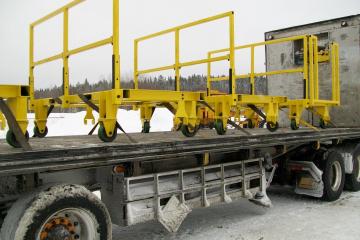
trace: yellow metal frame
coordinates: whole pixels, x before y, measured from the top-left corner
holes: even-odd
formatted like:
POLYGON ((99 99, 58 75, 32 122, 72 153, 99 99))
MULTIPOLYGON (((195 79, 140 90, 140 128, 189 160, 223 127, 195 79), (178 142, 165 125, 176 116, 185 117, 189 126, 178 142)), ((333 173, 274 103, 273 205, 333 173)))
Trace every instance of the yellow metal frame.
MULTIPOLYGON (((340 104, 340 91, 339 68, 339 62, 338 43, 331 43, 330 56, 328 51, 322 51, 318 52, 317 37, 315 36, 301 35, 303 36, 297 36, 284 38, 251 44, 240 46, 236 46, 234 50, 246 49, 250 48, 250 53, 251 69, 249 74, 235 75, 235 79, 243 79, 250 78, 251 92, 252 97, 246 96, 253 104, 258 103, 260 106, 269 103, 269 97, 265 98, 262 96, 255 95, 255 78, 259 76, 266 76, 297 73, 302 73, 306 88, 304 99, 291 100, 286 98, 278 99, 279 107, 285 107, 289 108, 289 118, 295 120, 297 125, 299 125, 302 111, 305 109, 309 109, 315 112, 326 122, 330 121, 328 107, 332 106, 336 106, 340 104), (299 68, 286 69, 274 71, 255 73, 255 48, 261 46, 297 41, 298 40, 303 40, 304 52, 303 66, 299 68), (319 83, 318 68, 319 62, 325 62, 327 61, 331 61, 332 76, 332 100, 323 100, 319 99, 319 83), (261 103, 261 99, 266 101, 261 103), (281 100, 286 100, 282 102, 281 100)), ((211 83, 217 81, 224 81, 228 80, 228 77, 213 77, 211 72, 211 62, 208 65, 208 70, 207 83, 208 93, 212 94, 211 83)), ((230 50, 228 48, 208 52, 208 58, 212 58, 216 54, 226 53, 230 50)))
MULTIPOLYGON (((26 134, 28 123, 27 115, 28 103, 28 86, 12 85, 0 85, 0 98, 6 101, 7 106, 8 106, 15 118, 20 128, 24 135, 26 134)), ((0 112, 0 130, 4 130, 6 126, 6 119, 4 115, 0 112)))
MULTIPOLYGON (((230 68, 234 70, 235 65, 234 50, 234 12, 227 12, 222 14, 221 14, 182 25, 138 38, 134 40, 134 75, 135 89, 139 88, 138 80, 140 75, 168 70, 174 70, 175 72, 176 91, 180 91, 180 72, 182 67, 185 67, 209 63, 221 61, 230 61, 230 68), (180 63, 180 34, 182 30, 210 22, 211 22, 226 18, 229 20, 229 45, 230 53, 229 55, 211 58, 208 58, 180 63), (138 61, 139 43, 147 40, 152 39, 164 35, 173 33, 175 37, 175 55, 174 64, 155 68, 140 70, 138 68, 138 61)), ((235 83, 232 87, 235 93, 235 83)))
MULTIPOLYGON (((30 25, 30 58, 29 78, 30 92, 30 109, 35 112, 35 123, 40 133, 45 133, 48 114, 48 110, 51 105, 64 108, 79 107, 84 107, 87 111, 85 121, 89 120, 94 121, 92 111, 86 103, 77 95, 69 95, 69 64, 68 59, 73 55, 108 44, 112 44, 113 48, 113 87, 111 90, 88 93, 84 95, 95 105, 99 108, 99 120, 100 124, 105 130, 107 137, 113 136, 117 118, 117 111, 119 106, 131 106, 135 109, 140 109, 142 122, 146 122, 150 121, 154 106, 162 106, 164 103, 169 104, 175 109, 175 115, 174 120, 175 124, 182 124, 194 129, 198 126, 200 121, 197 116, 198 107, 197 104, 201 99, 202 92, 184 92, 180 91, 180 68, 193 65, 205 63, 212 61, 229 60, 233 64, 234 62, 233 55, 225 58, 205 59, 190 62, 180 63, 179 40, 180 30, 219 19, 229 17, 231 38, 230 42, 230 46, 234 46, 234 41, 233 37, 234 19, 233 12, 229 12, 183 25, 135 40, 137 43, 146 39, 169 32, 175 32, 176 38, 176 63, 170 67, 175 69, 177 76, 177 91, 153 90, 138 89, 138 75, 168 68, 155 69, 151 69, 140 71, 136 71, 135 85, 135 89, 126 90, 121 88, 120 84, 119 25, 119 0, 113 0, 113 36, 76 49, 68 50, 68 40, 69 10, 85 0, 76 0, 51 13, 30 25), (34 59, 34 37, 35 27, 52 18, 61 14, 63 15, 64 28, 63 29, 63 40, 64 44, 62 52, 50 57, 36 61, 34 59), (63 90, 64 94, 57 99, 35 99, 34 92, 34 68, 42 64, 57 60, 58 59, 63 59, 63 90)), ((137 55, 138 48, 136 44, 135 51, 137 57, 137 55)), ((135 68, 137 65, 137 59, 136 57, 135 68)))

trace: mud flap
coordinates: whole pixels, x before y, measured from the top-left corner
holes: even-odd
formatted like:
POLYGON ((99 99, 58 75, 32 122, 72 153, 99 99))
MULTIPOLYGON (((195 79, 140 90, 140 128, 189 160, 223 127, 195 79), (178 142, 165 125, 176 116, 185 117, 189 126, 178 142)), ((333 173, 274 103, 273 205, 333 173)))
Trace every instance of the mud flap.
POLYGON ((161 224, 170 232, 174 233, 177 232, 182 223, 190 212, 191 212, 191 209, 185 204, 180 202, 177 197, 173 195, 165 206, 159 211, 158 215, 158 219, 161 224))

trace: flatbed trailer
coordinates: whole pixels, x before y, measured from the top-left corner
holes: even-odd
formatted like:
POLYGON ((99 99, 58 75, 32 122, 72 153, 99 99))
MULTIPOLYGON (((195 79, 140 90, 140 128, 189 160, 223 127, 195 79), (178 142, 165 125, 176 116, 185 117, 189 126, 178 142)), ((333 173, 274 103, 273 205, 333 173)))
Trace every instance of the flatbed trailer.
POLYGON ((351 190, 360 190, 360 128, 333 128, 322 130, 302 128, 297 131, 284 128, 272 133, 264 129, 255 129, 229 130, 228 135, 220 136, 213 130, 202 130, 193 138, 187 138, 177 132, 167 132, 122 134, 112 143, 100 143, 95 136, 79 136, 51 137, 44 139, 32 139, 30 152, 12 148, 6 144, 4 140, 0 140, 0 216, 2 227, 0 236, 2 240, 35 239, 44 240, 64 236, 70 239, 111 239, 111 223, 122 225, 130 225, 155 219, 161 222, 167 230, 175 232, 191 209, 210 206, 220 203, 228 203, 241 198, 246 198, 258 205, 269 207, 272 203, 265 193, 272 180, 277 183, 293 185, 296 193, 319 197, 331 201, 338 199, 345 187, 351 190), (101 200, 91 192, 98 190, 101 194, 101 200))

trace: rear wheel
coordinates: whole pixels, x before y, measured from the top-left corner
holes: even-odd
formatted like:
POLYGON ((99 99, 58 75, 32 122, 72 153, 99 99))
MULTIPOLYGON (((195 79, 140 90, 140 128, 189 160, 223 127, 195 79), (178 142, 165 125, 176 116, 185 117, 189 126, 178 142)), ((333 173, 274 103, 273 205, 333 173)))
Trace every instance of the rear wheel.
POLYGON ((226 134, 226 130, 223 125, 223 121, 221 120, 216 120, 214 126, 216 131, 218 135, 224 135, 226 134))
POLYGON ((50 188, 44 191, 30 194, 18 200, 9 211, 4 221, 1 231, 1 239, 14 240, 53 240, 62 239, 107 240, 111 239, 111 221, 107 209, 100 200, 84 187, 76 185, 58 185, 50 188))
MULTIPOLYGON (((15 148, 21 148, 21 146, 18 140, 17 140, 15 135, 12 130, 8 130, 7 134, 6 135, 6 140, 8 144, 15 148)), ((28 131, 26 131, 25 136, 26 140, 28 141, 29 139, 29 135, 28 131)))
POLYGON ((112 142, 116 139, 117 135, 117 130, 116 125, 113 131, 110 133, 113 135, 109 136, 107 134, 105 128, 101 123, 98 131, 98 137, 104 142, 112 142))
POLYGON ((346 174, 345 187, 348 190, 355 191, 359 191, 360 189, 360 145, 357 147, 356 147, 353 153, 353 172, 350 174, 346 174))
POLYGON ((294 130, 298 130, 299 129, 299 125, 297 124, 295 119, 292 119, 290 125, 291 129, 294 130))
POLYGON ((48 132, 48 128, 46 127, 45 126, 45 131, 44 129, 42 133, 36 125, 33 130, 34 136, 34 137, 43 138, 47 136, 48 132))
POLYGON ((319 124, 320 128, 325 129, 328 127, 327 123, 322 119, 320 119, 319 124))
POLYGON ((338 199, 341 195, 344 187, 345 181, 345 171, 344 162, 341 155, 337 152, 333 151, 329 153, 327 159, 321 162, 321 169, 323 172, 322 178, 324 186, 323 194, 322 198, 327 201, 334 201, 338 199))
POLYGON ((279 127, 279 126, 278 122, 275 123, 271 122, 267 122, 266 125, 267 129, 271 132, 275 132, 279 127))
POLYGON ((143 133, 149 133, 150 131, 150 127, 151 129, 150 124, 150 122, 149 121, 145 121, 143 125, 142 132, 143 133))
POLYGON ((197 125, 195 128, 189 127, 188 125, 184 125, 184 123, 181 127, 181 132, 182 132, 184 136, 189 137, 194 137, 196 134, 199 128, 197 125))
POLYGON ((253 119, 247 119, 247 127, 251 129, 255 128, 255 125, 253 121, 251 120, 253 119))

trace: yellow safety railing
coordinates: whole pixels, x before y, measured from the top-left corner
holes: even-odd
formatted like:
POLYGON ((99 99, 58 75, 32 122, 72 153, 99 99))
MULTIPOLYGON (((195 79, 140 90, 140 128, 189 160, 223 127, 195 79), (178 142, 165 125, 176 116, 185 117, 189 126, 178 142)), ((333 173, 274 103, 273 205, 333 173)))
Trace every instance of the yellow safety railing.
MULTIPOLYGON (((255 49, 256 47, 287 42, 291 41, 302 40, 304 43, 304 48, 307 47, 307 36, 295 36, 297 37, 292 37, 274 40, 263 42, 256 43, 240 46, 235 46, 235 50, 247 49, 250 48, 250 53, 251 57, 250 58, 251 64, 250 69, 251 69, 249 74, 235 75, 235 79, 243 79, 250 78, 251 92, 252 95, 255 95, 255 78, 261 76, 267 76, 280 74, 299 73, 303 73, 306 84, 307 86, 308 82, 307 65, 305 64, 300 68, 289 69, 283 70, 264 72, 256 73, 255 70, 255 49)), ((211 82, 228 80, 228 77, 212 77, 211 62, 208 66, 208 78, 207 85, 208 89, 211 89, 211 82)), ((221 49, 209 52, 208 55, 209 58, 216 54, 225 53, 229 51, 227 47, 226 49, 221 49)), ((307 62, 307 56, 304 55, 304 63, 307 62)))
MULTIPOLYGON (((245 79, 250 78, 251 94, 255 96, 255 78, 261 76, 265 76, 296 73, 302 73, 305 85, 304 89, 304 99, 309 99, 311 104, 315 104, 315 102, 321 102, 333 104, 339 104, 340 100, 340 95, 339 64, 339 48, 337 43, 332 43, 330 53, 331 51, 332 83, 332 100, 319 100, 319 80, 318 67, 319 63, 318 44, 318 40, 316 36, 300 35, 302 36, 297 36, 284 38, 240 46, 236 46, 234 50, 249 49, 250 47, 250 60, 251 62, 249 74, 235 75, 235 79, 245 79), (261 72, 255 72, 255 49, 256 47, 282 43, 298 41, 299 40, 303 41, 303 63, 302 67, 289 69, 285 69, 273 71, 261 72)), ((207 87, 211 94, 211 82, 221 81, 225 81, 229 79, 228 77, 213 77, 212 74, 211 62, 208 62, 207 87)), ((215 55, 229 52, 229 48, 209 51, 208 56, 209 60, 215 55)))
MULTIPOLYGON (((134 40, 134 77, 135 89, 139 89, 139 75, 163 71, 168 70, 174 70, 175 72, 176 91, 180 91, 180 69, 184 67, 208 63, 222 61, 226 60, 230 62, 230 79, 234 79, 235 67, 235 55, 234 22, 234 12, 226 12, 226 13, 203 19, 179 26, 162 31, 142 37, 134 40), (224 56, 209 58, 186 62, 180 62, 180 34, 181 30, 206 23, 216 21, 216 20, 227 18, 229 19, 229 46, 228 50, 229 54, 224 56), (155 68, 140 70, 138 68, 138 58, 139 44, 140 42, 171 33, 175 34, 175 57, 174 64, 155 68)), ((232 93, 235 93, 235 81, 230 81, 231 87, 229 87, 232 93)))
POLYGON ((69 29, 69 10, 79 4, 86 0, 76 0, 60 8, 40 19, 34 22, 30 26, 30 36, 29 59, 29 75, 30 97, 33 101, 34 97, 34 67, 60 59, 63 59, 63 92, 65 97, 69 95, 69 57, 73 55, 109 44, 112 44, 113 50, 113 66, 112 64, 113 72, 113 88, 120 88, 120 67, 119 60, 120 62, 119 49, 119 0, 113 0, 113 35, 107 38, 75 49, 69 50, 69 37, 68 33, 69 29), (63 50, 62 52, 50 57, 35 61, 34 58, 34 38, 35 28, 39 25, 61 14, 63 15, 63 50))

